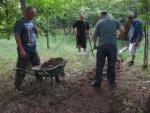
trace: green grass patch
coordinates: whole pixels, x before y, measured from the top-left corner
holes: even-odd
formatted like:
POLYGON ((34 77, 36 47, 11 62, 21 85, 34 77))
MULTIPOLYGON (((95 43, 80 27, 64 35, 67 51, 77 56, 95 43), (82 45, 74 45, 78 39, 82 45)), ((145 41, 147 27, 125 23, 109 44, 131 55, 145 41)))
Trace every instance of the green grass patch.
MULTIPOLYGON (((78 54, 78 50, 76 47, 76 41, 75 37, 71 35, 66 35, 61 34, 54 36, 50 36, 50 47, 48 50, 47 47, 46 37, 42 36, 39 36, 39 39, 37 39, 38 45, 37 43, 39 55, 41 59, 41 63, 42 62, 49 59, 50 58, 58 57, 62 57, 66 59, 70 59, 67 64, 67 69, 71 69, 73 71, 77 71, 82 69, 88 66, 88 65, 95 64, 95 57, 94 59, 91 53, 85 56, 82 56, 78 54)), ((0 40, 0 50, 1 54, 0 61, 0 75, 4 75, 8 74, 15 68, 17 57, 16 45, 14 37, 9 40, 5 40, 7 39, 0 40)), ((88 42, 88 45, 87 50, 90 50, 90 47, 88 42)))
MULTIPOLYGON (((70 59, 67 64, 66 69, 68 69, 74 72, 84 69, 88 66, 91 65, 95 65, 95 61, 96 57, 95 58, 94 59, 91 52, 85 56, 82 56, 78 54, 78 50, 76 47, 76 40, 74 35, 64 35, 63 33, 59 33, 55 36, 50 36, 50 47, 48 50, 47 47, 46 37, 42 36, 39 36, 39 39, 37 39, 38 45, 37 43, 40 58, 42 62, 49 59, 49 58, 62 57, 66 59, 70 59)), ((15 40, 16 39, 12 38, 9 40, 4 39, 0 40, 0 75, 5 75, 9 74, 13 72, 12 70, 15 68, 17 57, 16 45, 15 40)), ((136 62, 141 63, 141 62, 143 58, 143 47, 142 47, 138 50, 137 54, 138 53, 136 60, 136 62)), ((127 42, 119 40, 118 42, 118 46, 121 47, 127 43, 127 42)), ((126 52, 122 54, 122 57, 125 59, 129 58, 129 56, 128 52, 126 52)), ((91 49, 88 41, 87 51, 91 49)), ((96 54, 96 50, 95 52, 96 54)), ((96 55, 95 53, 95 57, 96 55)))
MULTIPOLYGON (((137 50, 135 62, 136 65, 141 65, 142 66, 143 65, 144 53, 144 41, 142 41, 140 46, 137 50)), ((126 60, 130 60, 131 58, 130 53, 127 51, 122 54, 121 55, 122 58, 126 60)), ((149 55, 148 59, 150 62, 150 45, 149 48, 149 54, 148 57, 149 55)))

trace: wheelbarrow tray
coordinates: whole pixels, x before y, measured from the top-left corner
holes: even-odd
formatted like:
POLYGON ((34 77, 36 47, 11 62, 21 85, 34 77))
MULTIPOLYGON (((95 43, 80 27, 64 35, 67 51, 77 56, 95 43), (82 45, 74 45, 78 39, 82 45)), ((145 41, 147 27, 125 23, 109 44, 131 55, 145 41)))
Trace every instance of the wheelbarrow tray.
POLYGON ((55 66, 51 68, 45 68, 47 69, 42 68, 36 69, 32 69, 33 72, 37 75, 44 77, 48 77, 57 75, 62 74, 64 74, 64 69, 67 61, 63 61, 62 63, 55 66))
POLYGON ((52 77, 56 75, 63 74, 64 74, 64 69, 67 62, 66 60, 63 61, 61 61, 63 62, 51 68, 42 68, 38 67, 40 68, 34 68, 36 69, 33 68, 29 71, 24 69, 18 68, 14 69, 20 71, 21 71, 25 73, 27 73, 31 75, 43 77, 52 77))

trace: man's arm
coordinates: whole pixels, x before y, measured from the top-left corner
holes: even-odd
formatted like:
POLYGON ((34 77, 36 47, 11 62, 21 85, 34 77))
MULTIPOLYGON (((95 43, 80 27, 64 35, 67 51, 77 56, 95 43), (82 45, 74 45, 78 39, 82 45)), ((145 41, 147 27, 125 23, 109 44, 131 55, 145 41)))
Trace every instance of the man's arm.
POLYGON ((142 37, 140 33, 139 35, 138 33, 137 38, 135 45, 137 48, 139 46, 142 39, 142 37))
POLYGON ((16 41, 17 46, 19 50, 20 56, 22 57, 26 57, 26 53, 23 47, 23 46, 20 35, 21 33, 21 25, 19 21, 17 21, 14 27, 14 33, 16 41))
POLYGON ((93 38, 93 41, 94 49, 97 49, 97 38, 93 38))
POLYGON ((97 48, 97 37, 101 34, 99 33, 100 27, 99 29, 99 24, 98 22, 95 26, 92 36, 93 40, 93 44, 95 49, 97 48))
POLYGON ((125 29, 123 25, 121 23, 120 26, 118 30, 119 30, 117 38, 124 38, 125 34, 125 29))
POLYGON ((86 22, 86 34, 88 38, 90 35, 90 29, 89 24, 90 23, 86 22))
POLYGON ((74 23, 74 25, 73 25, 73 31, 75 35, 77 35, 77 28, 76 28, 77 27, 77 22, 74 23), (76 29, 75 28, 76 28, 76 29))
POLYGON ((137 28, 137 38, 135 46, 139 46, 140 43, 142 39, 143 33, 142 28, 142 24, 140 23, 138 23, 137 28))
POLYGON ((35 28, 37 33, 41 31, 41 29, 37 26, 35 26, 35 28))
POLYGON ((17 46, 19 50, 21 58, 22 57, 26 57, 26 53, 23 47, 22 42, 20 36, 16 33, 15 37, 17 46))
POLYGON ((122 24, 121 24, 119 28, 120 33, 124 33, 125 31, 125 30, 122 24))
POLYGON ((117 26, 117 30, 119 30, 118 39, 120 36, 120 35, 125 33, 125 30, 123 26, 119 21, 115 20, 116 26, 117 26))

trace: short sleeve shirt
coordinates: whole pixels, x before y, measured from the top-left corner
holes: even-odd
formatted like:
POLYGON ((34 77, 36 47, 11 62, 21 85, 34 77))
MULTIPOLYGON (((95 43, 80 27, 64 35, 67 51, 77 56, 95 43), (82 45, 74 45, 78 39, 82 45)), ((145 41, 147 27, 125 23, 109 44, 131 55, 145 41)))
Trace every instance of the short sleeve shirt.
POLYGON ((89 30, 89 23, 87 21, 83 21, 79 20, 78 21, 77 20, 73 26, 73 28, 77 28, 77 37, 86 37, 86 30, 89 30))
POLYGON ((26 52, 36 52, 36 36, 37 38, 36 26, 34 22, 32 20, 28 21, 23 18, 22 18, 16 22, 13 31, 14 29, 14 34, 18 34, 20 37, 24 48, 26 52))
POLYGON ((135 43, 137 39, 137 37, 139 34, 142 39, 143 34, 142 26, 142 22, 141 21, 136 19, 137 20, 134 20, 130 28, 128 35, 130 43, 135 43))
POLYGON ((95 27, 93 32, 92 37, 95 38, 99 37, 99 45, 108 44, 112 44, 116 45, 117 41, 117 35, 116 33, 119 28, 120 28, 121 24, 120 22, 114 19, 108 18, 110 17, 106 17, 102 19, 103 20, 98 21, 95 27))

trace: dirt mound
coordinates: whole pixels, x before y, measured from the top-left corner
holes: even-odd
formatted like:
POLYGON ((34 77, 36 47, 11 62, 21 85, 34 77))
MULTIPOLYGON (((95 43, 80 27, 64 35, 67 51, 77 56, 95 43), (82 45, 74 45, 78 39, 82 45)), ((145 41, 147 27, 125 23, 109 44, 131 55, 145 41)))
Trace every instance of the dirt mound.
MULTIPOLYGON (((95 75, 95 68, 90 67, 90 68, 85 70, 81 72, 76 73, 76 77, 75 75, 73 79, 71 76, 71 80, 66 80, 66 82, 62 84, 55 84, 51 87, 49 80, 46 80, 40 84, 31 83, 25 86, 26 90, 26 92, 22 95, 9 95, 7 99, 3 102, 1 103, 0 108, 0 113, 116 113, 113 108, 114 106, 115 98, 114 98, 112 89, 111 89, 106 76, 103 77, 102 87, 100 88, 93 88, 91 85, 91 79, 92 81, 95 75)), ((58 59, 55 61, 59 61, 58 59)), ((119 67, 117 70, 120 69, 119 67)))
POLYGON ((47 62, 46 60, 43 64, 42 63, 40 67, 45 69, 50 68, 52 68, 64 62, 64 59, 62 58, 53 58, 49 59, 47 62))
POLYGON ((92 69, 92 72, 90 69, 90 71, 88 70, 82 73, 80 73, 75 77, 73 81, 77 81, 76 82, 74 85, 74 92, 76 92, 72 94, 69 99, 63 101, 62 104, 58 110, 58 113, 115 113, 113 109, 113 104, 115 100, 112 93, 112 90, 109 85, 107 81, 107 80, 104 79, 101 88, 93 88, 91 85, 91 80, 88 78, 92 78, 93 75, 95 75, 95 69, 92 69))
POLYGON ((59 85, 51 86, 46 82, 42 84, 42 87, 34 88, 33 89, 33 85, 27 86, 25 87, 29 90, 23 95, 16 95, 9 97, 7 101, 2 105, 0 110, 4 112, 1 113, 116 113, 114 112, 113 112, 113 108, 114 98, 112 94, 112 90, 110 89, 109 85, 106 80, 103 81, 102 88, 98 88, 96 89, 92 87, 91 86, 90 82, 92 81, 86 76, 92 76, 89 74, 93 73, 94 75, 94 72, 87 72, 87 71, 83 73, 80 73, 76 76, 72 82, 67 82, 62 85, 59 85))

